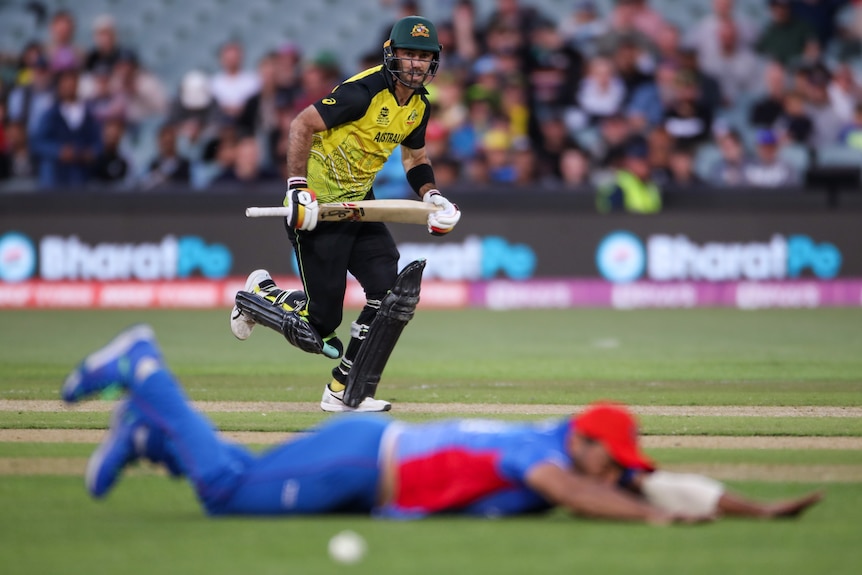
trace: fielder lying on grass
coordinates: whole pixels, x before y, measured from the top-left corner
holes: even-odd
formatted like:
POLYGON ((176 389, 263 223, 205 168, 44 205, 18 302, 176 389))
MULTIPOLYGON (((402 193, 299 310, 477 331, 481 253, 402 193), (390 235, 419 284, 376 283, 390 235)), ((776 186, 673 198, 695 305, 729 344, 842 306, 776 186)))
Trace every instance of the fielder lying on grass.
POLYGON ((87 356, 67 378, 60 393, 66 402, 78 402, 116 384, 128 392, 115 410, 107 437, 91 457, 86 472, 86 488, 97 499, 108 494, 124 467, 142 458, 165 466, 175 476, 187 476, 205 510, 212 515, 247 514, 320 514, 340 512, 370 513, 382 517, 413 518, 438 513, 458 513, 481 516, 498 516, 538 512, 558 506, 582 516, 660 524, 704 521, 725 514, 769 518, 796 516, 821 499, 819 492, 776 504, 753 501, 728 492, 721 484, 703 477, 656 471, 654 465, 640 450, 635 419, 623 405, 597 402, 574 417, 546 423, 518 423, 465 419, 409 425, 380 415, 341 414, 315 430, 258 455, 239 445, 224 441, 205 416, 193 409, 177 381, 166 367, 151 328, 140 324, 121 333, 104 347, 87 356))

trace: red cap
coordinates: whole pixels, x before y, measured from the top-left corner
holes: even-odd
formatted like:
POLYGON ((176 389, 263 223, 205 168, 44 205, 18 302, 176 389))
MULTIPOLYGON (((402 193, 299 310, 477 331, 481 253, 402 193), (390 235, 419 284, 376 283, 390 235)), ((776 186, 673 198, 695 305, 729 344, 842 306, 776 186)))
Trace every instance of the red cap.
POLYGON ((590 406, 580 414, 576 416, 573 422, 574 429, 583 436, 601 443, 615 461, 620 465, 629 469, 640 469, 652 471, 655 467, 651 460, 641 452, 638 440, 638 426, 635 417, 622 405, 609 402, 598 402, 590 406))

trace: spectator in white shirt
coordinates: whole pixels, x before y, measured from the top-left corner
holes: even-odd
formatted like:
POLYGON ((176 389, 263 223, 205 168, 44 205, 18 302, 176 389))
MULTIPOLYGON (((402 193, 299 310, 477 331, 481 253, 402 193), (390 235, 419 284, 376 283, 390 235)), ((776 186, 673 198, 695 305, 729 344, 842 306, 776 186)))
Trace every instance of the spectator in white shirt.
POLYGON ((239 42, 231 41, 222 46, 220 53, 221 70, 212 77, 211 84, 211 93, 222 113, 229 118, 234 119, 240 114, 247 100, 260 90, 260 78, 256 72, 243 69, 243 47, 239 42))

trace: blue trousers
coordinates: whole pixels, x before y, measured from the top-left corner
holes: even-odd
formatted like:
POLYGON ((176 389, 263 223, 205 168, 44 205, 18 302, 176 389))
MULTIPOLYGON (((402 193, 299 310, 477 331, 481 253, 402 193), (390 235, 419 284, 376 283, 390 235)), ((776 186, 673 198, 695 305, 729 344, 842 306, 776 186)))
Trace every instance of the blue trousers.
POLYGON ((167 446, 194 487, 199 499, 208 513, 215 515, 244 514, 263 515, 286 514, 315 514, 342 512, 369 513, 376 504, 379 479, 378 455, 382 434, 392 420, 379 416, 355 414, 337 416, 319 428, 258 455, 239 445, 225 441, 206 417, 192 408, 185 394, 171 373, 163 367, 142 380, 133 382, 130 388, 130 401, 149 424, 166 434, 167 446))

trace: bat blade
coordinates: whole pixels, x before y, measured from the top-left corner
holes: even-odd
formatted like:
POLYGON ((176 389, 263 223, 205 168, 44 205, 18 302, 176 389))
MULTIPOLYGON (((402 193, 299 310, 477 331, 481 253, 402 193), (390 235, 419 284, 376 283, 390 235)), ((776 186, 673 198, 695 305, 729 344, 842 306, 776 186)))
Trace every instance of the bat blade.
MULTIPOLYGON (((420 201, 391 199, 392 200, 365 200, 353 202, 333 203, 320 203, 318 221, 357 221, 401 223, 425 225, 429 214, 442 209, 437 206, 420 201)), ((246 209, 246 217, 266 217, 270 216, 283 217, 288 214, 286 207, 251 207, 246 209)))

